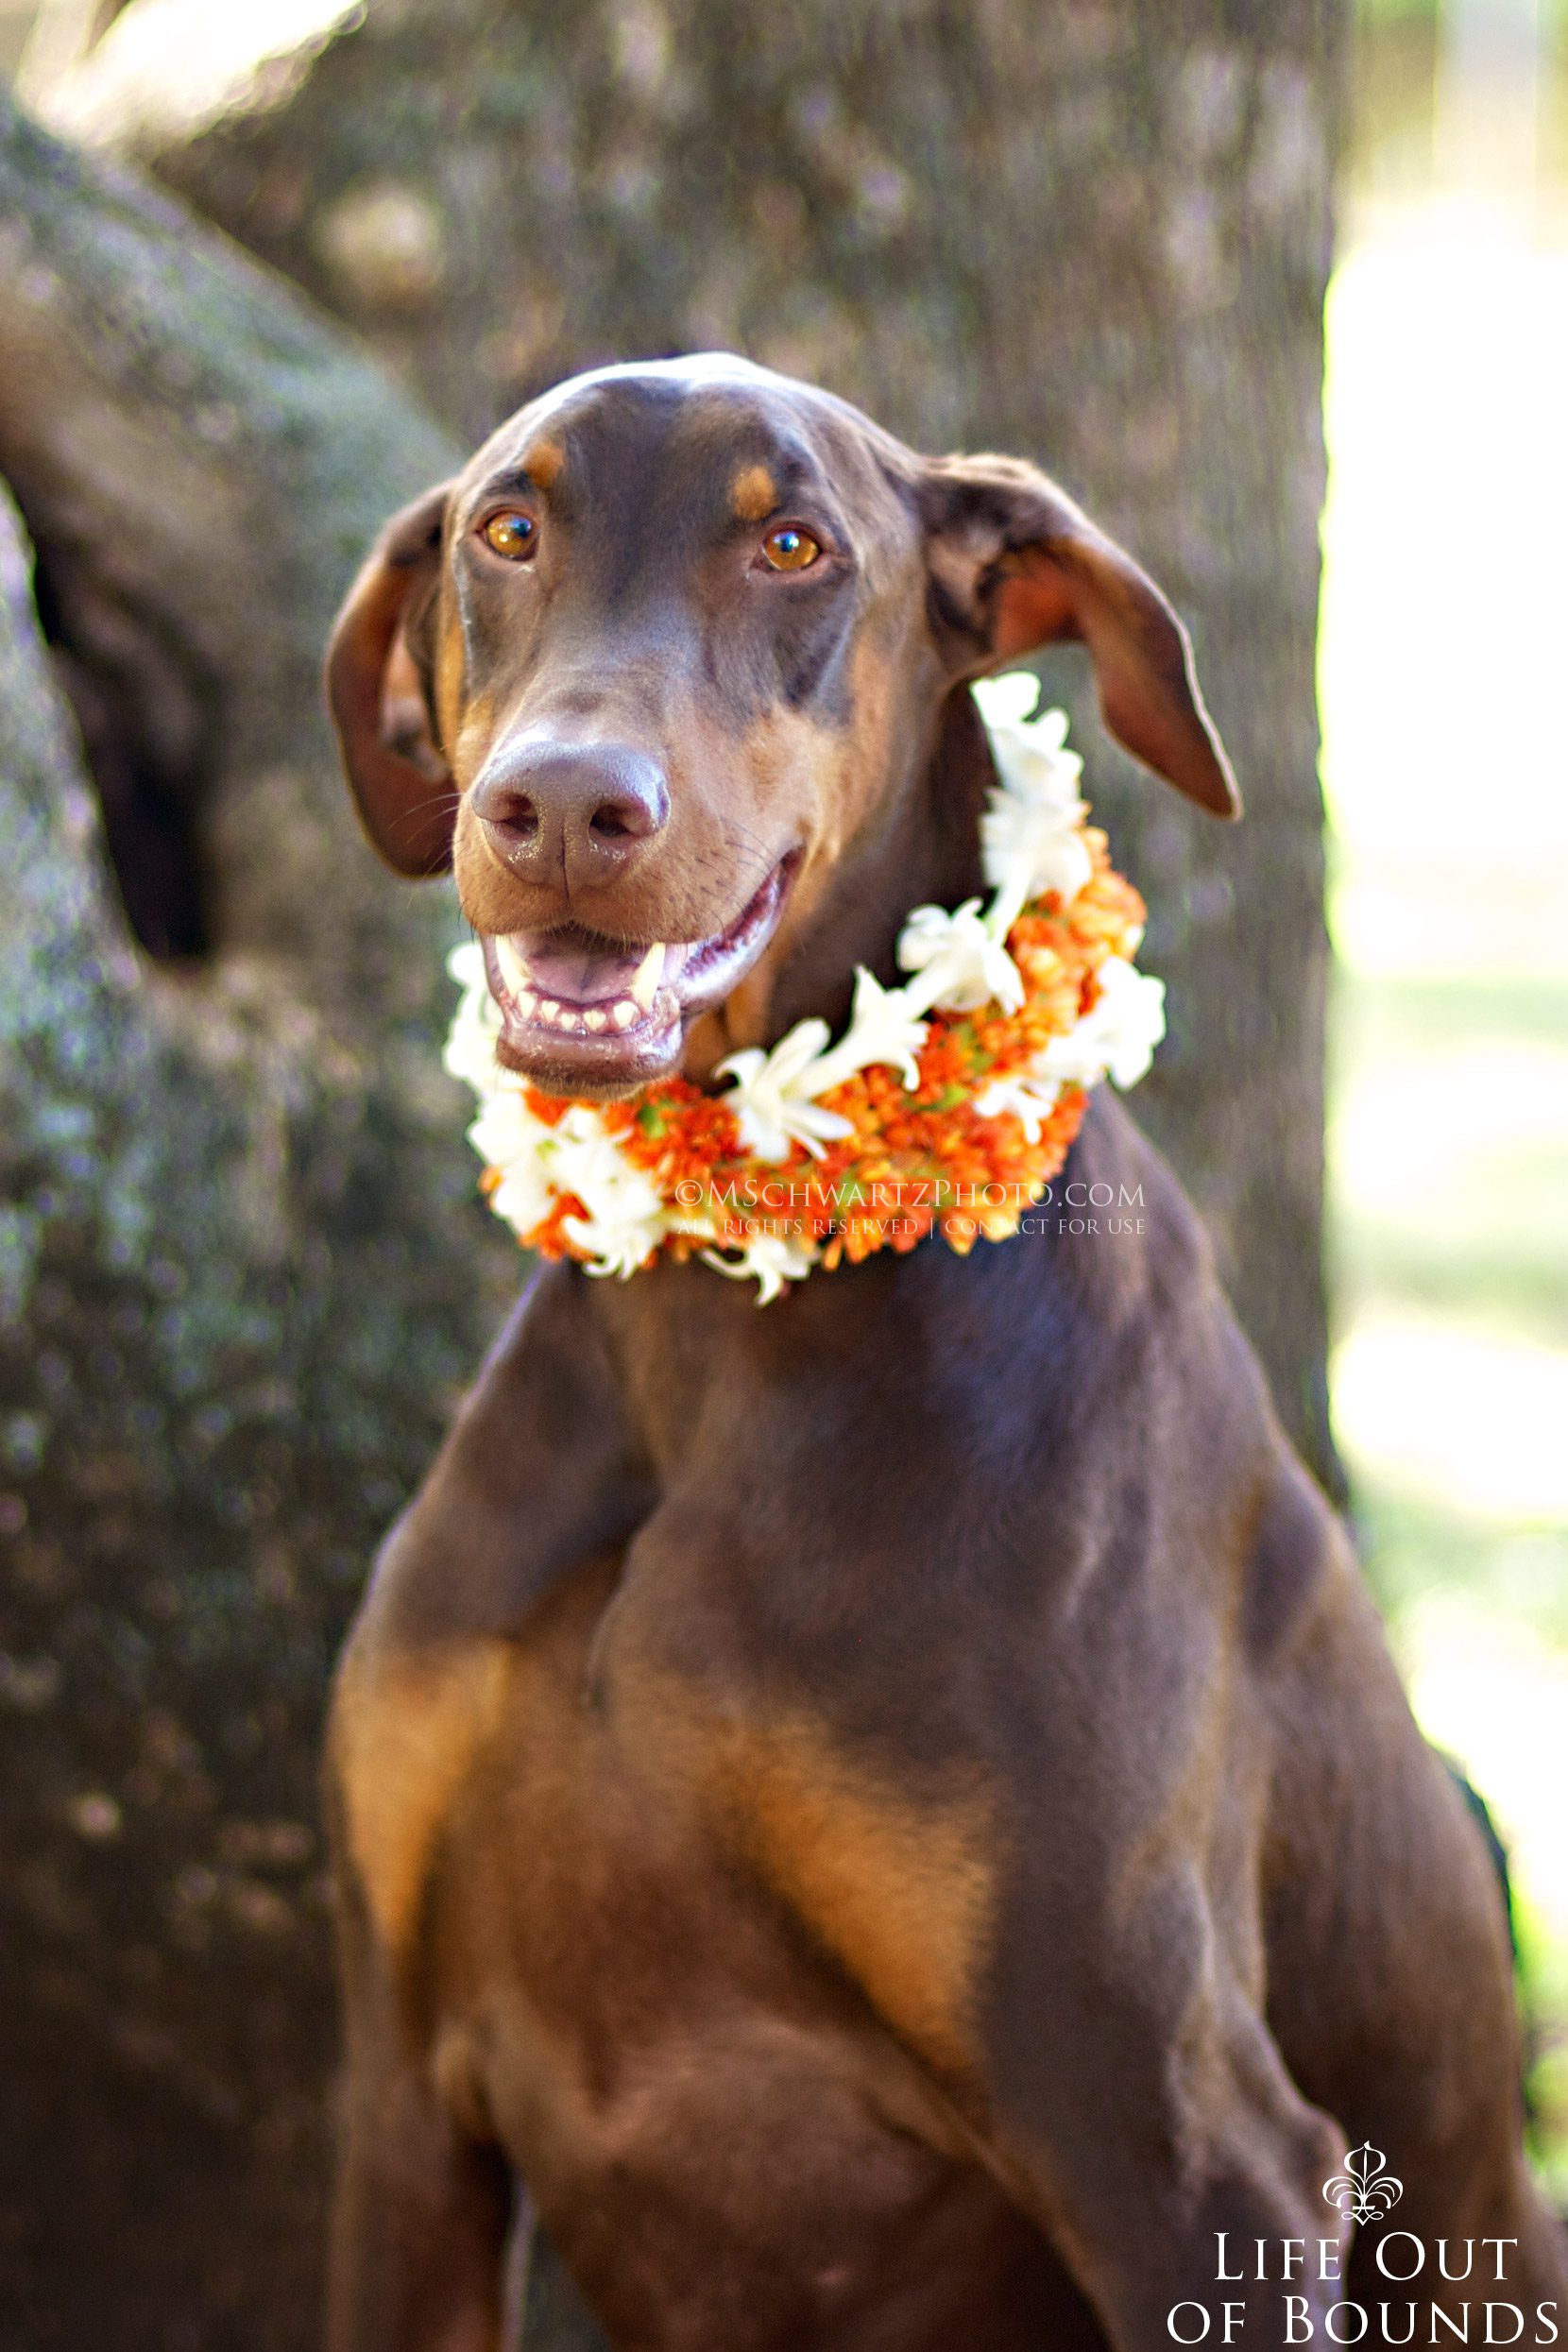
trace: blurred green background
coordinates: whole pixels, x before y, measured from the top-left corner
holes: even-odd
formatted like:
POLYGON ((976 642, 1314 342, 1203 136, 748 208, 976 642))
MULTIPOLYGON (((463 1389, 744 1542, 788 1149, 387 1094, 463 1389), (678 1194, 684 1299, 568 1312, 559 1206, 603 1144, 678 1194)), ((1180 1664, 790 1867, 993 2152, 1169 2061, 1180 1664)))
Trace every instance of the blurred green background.
POLYGON ((1568 640, 1568 7, 1548 0, 1372 0, 1362 14, 1355 76, 1355 131, 1328 316, 1327 427, 1331 466, 1320 660, 1337 980, 1331 1034, 1330 1224, 1338 1313, 1332 1399, 1368 1559, 1424 1727, 1482 1791, 1510 1852, 1528 2014, 1536 2152, 1560 2195, 1568 2195, 1568 749, 1561 718, 1568 640))

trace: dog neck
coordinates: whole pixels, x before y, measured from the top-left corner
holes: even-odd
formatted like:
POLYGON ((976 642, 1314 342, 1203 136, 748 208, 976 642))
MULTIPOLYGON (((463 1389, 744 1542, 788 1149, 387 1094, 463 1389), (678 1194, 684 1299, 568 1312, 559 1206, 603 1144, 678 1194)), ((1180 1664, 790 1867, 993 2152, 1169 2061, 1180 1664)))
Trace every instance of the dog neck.
POLYGON ((874 818, 835 867, 831 887, 797 935, 782 940, 720 1008, 693 1026, 683 1063, 684 1075, 703 1084, 723 1058, 743 1047, 773 1044, 799 1019, 821 1016, 837 1032, 848 1014, 855 969, 862 964, 890 985, 897 977, 894 945, 912 905, 956 905, 984 891, 978 826, 996 771, 983 724, 966 688, 946 695, 923 737, 912 746, 906 771, 880 798, 874 818))
MULTIPOLYGON (((659 1490, 732 1454, 738 1429, 771 1425, 781 1395, 810 1397, 813 1428, 842 1428, 863 1450, 874 1428, 920 1432, 899 1442, 959 1447, 1023 1414, 1034 1427, 1082 1407, 1131 1324, 1148 1309, 1151 1261, 1161 1253, 1194 1280, 1208 1255, 1191 1211, 1120 1103, 1098 1088, 1062 1174, 1061 1187, 1109 1184, 1142 1203, 1118 1235, 1084 1237, 1048 1205, 1022 1234, 960 1256, 934 1238, 906 1255, 888 1251, 792 1288, 787 1300, 759 1311, 748 1287, 721 1281, 701 1262, 662 1256, 629 1282, 593 1280, 580 1266, 559 1269, 603 1348, 632 1445, 659 1490), (931 1386, 939 1365, 953 1421, 930 1420, 931 1386)), ((870 1496, 896 1475, 898 1447, 877 1464, 870 1496)))

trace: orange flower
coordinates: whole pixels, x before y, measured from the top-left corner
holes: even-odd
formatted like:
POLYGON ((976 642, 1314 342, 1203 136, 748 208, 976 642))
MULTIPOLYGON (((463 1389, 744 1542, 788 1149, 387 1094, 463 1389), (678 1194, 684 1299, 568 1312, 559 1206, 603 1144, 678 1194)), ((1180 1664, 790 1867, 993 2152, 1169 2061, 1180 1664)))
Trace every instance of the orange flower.
MULTIPOLYGON (((1093 862, 1092 877, 1065 910, 1050 896, 1024 908, 1006 942, 1026 985, 1025 1002, 1014 1013, 993 1004, 972 1012, 932 1011, 912 1089, 886 1065, 868 1065, 821 1096, 822 1106, 848 1120, 851 1133, 827 1142, 816 1159, 796 1142, 783 1163, 761 1162, 741 1146, 738 1120, 724 1100, 678 1077, 657 1082, 634 1100, 603 1108, 603 1125, 623 1153, 683 1213, 706 1222, 726 1248, 761 1235, 809 1236, 822 1245, 822 1264, 858 1263, 884 1246, 907 1253, 934 1229, 963 1254, 980 1238, 1005 1238, 1063 1166, 1088 1102, 1084 1087, 1069 1083, 1041 1115, 1033 1142, 1014 1112, 978 1113, 974 1100, 993 1081, 1024 1075, 1051 1039, 1066 1035, 1098 999, 1099 968, 1110 957, 1132 958, 1145 913, 1137 892, 1110 867, 1104 834, 1092 827, 1082 834, 1093 862)), ((588 1254, 565 1233, 566 1221, 586 1214, 577 1199, 561 1198, 523 1244, 548 1257, 588 1254)), ((570 1105, 527 1087, 525 1101, 538 1118, 554 1128, 570 1105)), ((704 1246, 706 1237, 672 1231, 660 1246, 678 1260, 704 1246)))

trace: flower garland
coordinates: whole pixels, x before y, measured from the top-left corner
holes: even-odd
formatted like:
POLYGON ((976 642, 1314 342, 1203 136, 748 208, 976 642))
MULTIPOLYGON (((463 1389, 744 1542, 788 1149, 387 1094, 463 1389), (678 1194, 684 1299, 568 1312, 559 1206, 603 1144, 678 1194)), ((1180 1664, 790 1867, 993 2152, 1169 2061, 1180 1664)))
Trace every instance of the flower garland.
POLYGON ((549 1098, 495 1062, 500 1019, 475 943, 456 949, 448 967, 464 992, 444 1055, 446 1068, 473 1086, 482 1106, 468 1133, 484 1162, 490 1206, 534 1252, 580 1259, 593 1274, 628 1277, 663 1250, 758 1282, 760 1304, 812 1270, 889 1247, 905 1252, 935 1229, 957 1250, 1011 1234, 1063 1164, 1086 1109, 1087 1090, 1106 1076, 1124 1088, 1142 1077, 1164 1032, 1163 983, 1133 969, 1145 912, 1135 891, 1110 867, 1104 835, 1090 827, 1062 711, 1032 717, 1039 682, 1020 672, 975 687, 999 774, 980 827, 990 905, 915 909, 896 943, 904 985, 885 989, 867 969, 857 970, 850 1024, 836 1045, 822 1019, 802 1020, 770 1049, 746 1048, 718 1066, 728 1086, 710 1094, 679 1076, 655 1082, 632 1101, 593 1104, 549 1098))

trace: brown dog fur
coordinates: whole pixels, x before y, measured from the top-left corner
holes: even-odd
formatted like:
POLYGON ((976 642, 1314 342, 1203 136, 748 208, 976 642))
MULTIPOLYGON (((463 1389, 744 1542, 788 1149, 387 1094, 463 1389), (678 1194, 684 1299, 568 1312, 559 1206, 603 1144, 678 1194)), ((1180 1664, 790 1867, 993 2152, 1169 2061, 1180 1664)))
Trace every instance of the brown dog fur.
MULTIPOLYGON (((1524 2170, 1508 1938, 1491 1866, 1453 1786, 1414 1730, 1341 1530, 1284 1441, 1180 1189, 1117 1108, 1097 1097, 1066 1173, 1142 1190, 1142 1234, 1023 1236, 960 1260, 939 1242, 815 1278, 766 1311, 701 1265, 656 1264, 622 1287, 559 1266, 536 1277, 379 1565, 341 1671, 330 1740, 348 2027, 347 2122, 333 2260, 332 2352, 498 2352, 511 2182, 519 2176, 618 2352, 987 2352, 1164 2344, 1176 2302, 1236 2303, 1254 2347, 1283 2341, 1279 2278, 1217 2285, 1217 2242, 1336 2238, 1321 2185, 1368 2138, 1406 2184, 1399 2224, 1423 2239, 1508 2238, 1507 2297, 1528 2310, 1562 2291, 1562 2246, 1524 2170)), ((779 897, 772 935, 724 1002, 687 1006, 656 1052, 694 1075, 810 1013, 841 1017, 856 961, 888 976, 902 915, 979 888, 976 820, 991 770, 964 681, 1054 637, 1088 644, 1110 724, 1144 760, 1217 812, 1234 798, 1176 622, 1153 586, 1039 474, 1008 459, 922 460, 840 402, 735 362, 692 362, 578 378, 507 424, 461 476, 391 526, 345 608, 329 672, 348 766, 371 838, 406 873, 454 865, 463 909, 480 933, 571 938, 589 955, 719 934, 762 887, 779 897), (557 741, 647 777, 645 838, 581 839, 547 870, 487 785, 527 745, 557 741), (430 741, 387 740, 388 668, 418 675, 430 741), (819 561, 775 577, 759 535, 809 530, 819 561), (524 516, 527 560, 495 557, 479 534, 495 509, 524 516)), ((644 1082, 654 1045, 616 1065, 509 1029, 505 1051, 547 1087, 605 1093, 644 1082)), ((1365 2236, 1347 2263, 1351 2295, 1387 2298, 1365 2236)), ((1304 2281, 1320 2335, 1332 2287, 1304 2281)), ((1481 2290, 1423 2282, 1448 2307, 1481 2290)))

